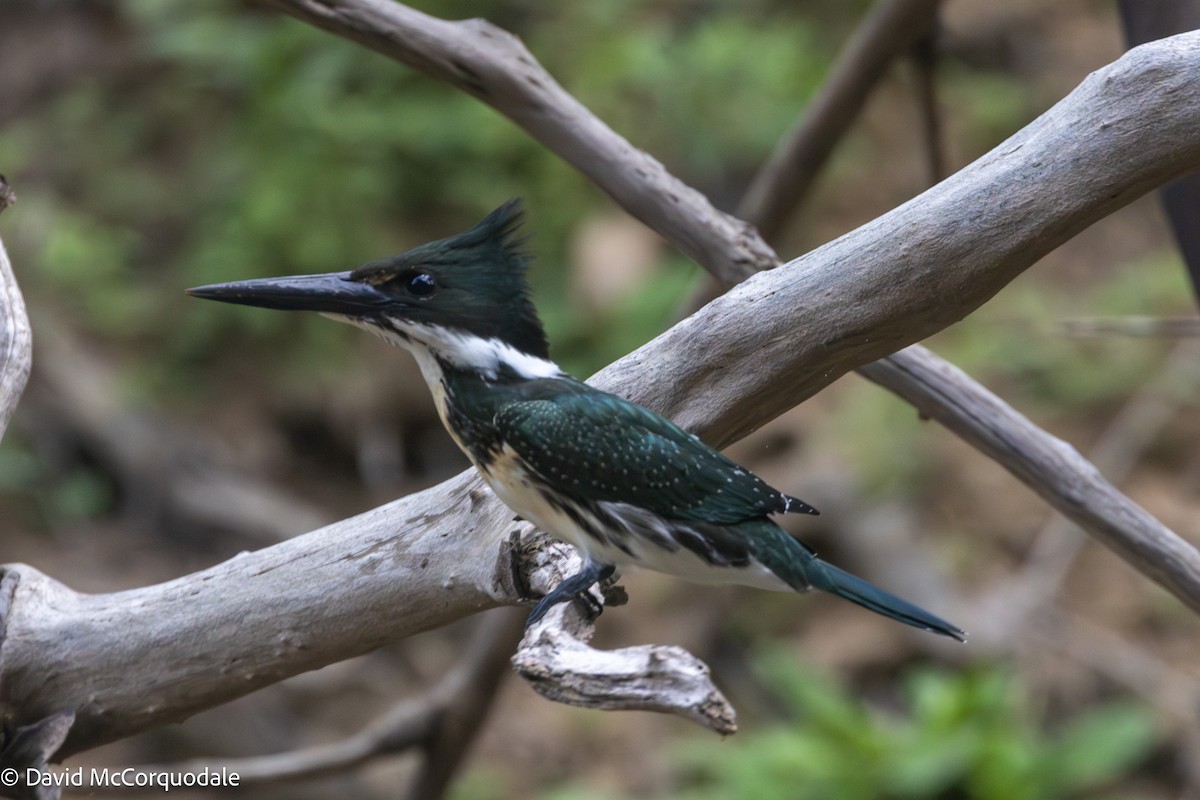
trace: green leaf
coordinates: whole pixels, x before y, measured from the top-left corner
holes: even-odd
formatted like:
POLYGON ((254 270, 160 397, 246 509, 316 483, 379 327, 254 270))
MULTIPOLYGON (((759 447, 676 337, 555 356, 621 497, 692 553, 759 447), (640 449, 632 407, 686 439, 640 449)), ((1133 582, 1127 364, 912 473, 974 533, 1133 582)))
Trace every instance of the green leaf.
POLYGON ((1094 709, 1069 722, 1063 730, 1051 754, 1043 761, 1048 772, 1047 781, 1049 791, 1064 793, 1090 788, 1114 779, 1146 756, 1156 743, 1158 737, 1152 717, 1145 708, 1122 702, 1094 709))

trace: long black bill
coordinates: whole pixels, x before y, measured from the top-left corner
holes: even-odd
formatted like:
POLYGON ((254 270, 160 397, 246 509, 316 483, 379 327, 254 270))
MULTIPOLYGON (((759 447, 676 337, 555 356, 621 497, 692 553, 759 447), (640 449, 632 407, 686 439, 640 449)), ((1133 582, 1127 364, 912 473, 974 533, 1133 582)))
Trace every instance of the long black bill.
POLYGON ((372 285, 349 279, 351 272, 347 272, 259 279, 202 286, 185 290, 192 296, 229 303, 284 310, 303 310, 352 315, 374 310, 392 299, 372 285))

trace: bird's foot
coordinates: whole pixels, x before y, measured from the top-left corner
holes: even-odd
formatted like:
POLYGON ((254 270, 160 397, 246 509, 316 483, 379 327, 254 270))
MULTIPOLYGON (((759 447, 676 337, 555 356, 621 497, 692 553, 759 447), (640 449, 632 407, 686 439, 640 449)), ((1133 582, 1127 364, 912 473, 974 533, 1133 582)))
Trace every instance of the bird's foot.
POLYGON ((527 620, 525 626, 526 630, 543 617, 554 606, 560 603, 578 599, 586 605, 591 617, 597 617, 603 610, 603 604, 593 596, 589 590, 595 584, 612 576, 616 566, 588 560, 580 572, 566 578, 538 601, 527 620))

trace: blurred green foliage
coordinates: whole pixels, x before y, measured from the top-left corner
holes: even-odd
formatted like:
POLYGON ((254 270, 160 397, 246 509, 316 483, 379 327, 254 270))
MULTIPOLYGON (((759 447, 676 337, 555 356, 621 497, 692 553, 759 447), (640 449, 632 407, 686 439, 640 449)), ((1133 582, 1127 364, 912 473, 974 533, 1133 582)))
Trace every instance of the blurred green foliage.
MULTIPOLYGON (((103 65, 37 100, 35 112, 9 121, 0 142, 0 166, 20 193, 20 205, 5 215, 6 235, 38 330, 70 329, 76 341, 100 348, 115 369, 120 401, 131 408, 171 407, 179 417, 206 412, 228 373, 247 377, 237 385, 248 406, 298 383, 317 394, 344 385, 346 371, 364 370, 361 333, 310 315, 271 314, 187 299, 184 287, 251 277, 343 269, 464 228, 511 195, 527 198, 536 261, 531 276, 557 361, 585 376, 667 328, 701 271, 668 249, 652 280, 603 312, 582 313, 568 301, 570 234, 581 219, 607 202, 579 174, 486 105, 392 60, 277 13, 233 0, 132 0, 108 6, 109 25, 97 26, 95 47, 116 48, 103 65)), ((725 7, 699 2, 645 4, 624 0, 546 6, 511 1, 447 0, 422 4, 422 10, 447 19, 481 16, 520 34, 554 76, 604 120, 728 206, 822 77, 834 41, 820 36, 812 19, 849 21, 832 1, 801 10, 766 0, 725 7)), ((26 496, 49 519, 101 512, 113 500, 90 465, 0 485, 0 491, 26 496)), ((26 458, 19 436, 7 448, 26 458)))
POLYGON ((22 525, 38 522, 21 518, 28 516, 39 517, 50 525, 93 518, 111 506, 115 500, 114 486, 92 465, 81 463, 45 463, 46 453, 36 453, 19 429, 7 433, 4 447, 0 449, 0 497, 10 494, 19 495, 31 501, 29 507, 13 506, 5 509, 9 524, 22 525))
MULTIPOLYGON (((1010 283, 995 300, 957 324, 931 338, 926 345, 1042 424, 1053 425, 1055 418, 1081 418, 1091 413, 1109 413, 1159 370, 1172 342, 1168 339, 1106 335, 1076 338, 1065 334, 1061 323, 1072 318, 1190 315, 1192 301, 1186 272, 1177 254, 1167 252, 1134 263, 1086 289, 1025 280, 1010 283)), ((927 435, 928 427, 910 405, 889 392, 875 388, 850 394, 833 412, 832 427, 855 433, 843 443, 858 472, 860 489, 876 497, 907 497, 927 485, 935 442, 927 435)))
POLYGON ((852 431, 853 435, 843 440, 849 459, 858 471, 858 487, 865 493, 877 499, 909 496, 925 482, 931 463, 927 457, 931 444, 925 424, 912 406, 889 392, 871 387, 862 387, 862 391, 851 393, 832 413, 835 417, 832 424, 843 430, 852 431))
MULTIPOLYGON (((840 682, 797 663, 792 655, 777 651, 761 659, 762 668, 790 720, 719 741, 708 736, 692 739, 678 751, 677 788, 669 794, 676 800, 904 800, 1057 800, 1076 797, 1122 797, 1115 781, 1147 758, 1159 739, 1150 713, 1142 707, 1120 702, 1101 704, 1053 722, 1039 718, 1008 669, 981 665, 959 672, 917 670, 906 675, 902 702, 888 711, 871 709, 840 682)), ((542 800, 610 800, 615 796, 568 784, 542 795, 542 800)))
MULTIPOLYGON (((245 277, 342 269, 462 228, 511 195, 527 197, 539 259, 531 277, 559 361, 586 375, 666 328, 699 272, 676 256, 668 259, 655 279, 599 318, 570 308, 565 269, 569 232, 602 199, 578 174, 484 104, 353 43, 236 0, 139 0, 115 6, 130 47, 113 73, 88 76, 48 101, 42 113, 15 122, 0 140, 0 161, 21 190, 22 208, 44 221, 16 233, 32 268, 29 293, 78 327, 120 346, 154 342, 155 358, 128 362, 125 380, 144 399, 203 406, 211 361, 234 349, 270 377, 289 373, 332 385, 357 356, 356 333, 310 316, 272 314, 186 300, 184 286, 245 277)), ((629 0, 550 6, 476 0, 444 0, 421 8, 445 19, 481 16, 518 32, 548 69, 604 120, 725 206, 732 206, 752 173, 818 85, 851 16, 844 4, 818 2, 801 9, 765 0, 727 6, 698 2, 635 3, 629 0)), ((1016 81, 951 62, 945 72, 947 93, 984 141, 1014 128, 1030 113, 1016 81)), ((884 485, 905 481, 905 471, 882 470, 884 485)), ((893 414, 867 414, 890 425, 893 414)))
POLYGON ((1039 414, 1081 415, 1091 410, 1107 408, 1129 396, 1131 390, 1156 372, 1170 345, 1170 340, 1108 335, 1078 338, 1065 335, 1060 323, 1071 318, 1186 315, 1192 313, 1187 275, 1177 254, 1166 252, 1126 266, 1105 280, 1082 290, 1077 286, 1056 287, 1029 281, 1015 281, 992 303, 931 340, 932 348, 972 375, 1005 389, 1000 393, 1032 403, 1039 414))
MULTIPOLYGON (((0 161, 21 192, 22 206, 46 219, 25 245, 35 264, 29 294, 56 306, 77 325, 121 345, 153 339, 166 369, 148 367, 135 381, 150 380, 175 403, 202 398, 204 382, 193 377, 194 368, 234 344, 272 370, 300 371, 320 378, 329 364, 352 363, 354 332, 338 330, 313 317, 267 314, 185 300, 180 291, 188 285, 266 275, 342 269, 462 228, 511 195, 527 198, 541 260, 532 275, 555 341, 572 343, 560 357, 585 373, 605 363, 593 355, 605 329, 621 330, 620 349, 642 343, 664 327, 694 272, 678 260, 667 279, 654 282, 609 320, 564 312, 566 233, 601 198, 579 175, 502 117, 474 99, 357 45, 282 16, 236 2, 139 0, 115 6, 130 46, 115 74, 86 77, 8 130, 0 143, 0 161)), ((547 6, 477 2, 424 3, 423 11, 449 18, 481 16, 518 31, 546 66, 604 120, 718 198, 738 190, 818 83, 831 54, 803 14, 764 0, 728 8, 686 3, 646 6, 626 0, 547 6), (720 125, 696 125, 694 120, 719 118, 720 125)), ((622 351, 607 345, 604 359, 622 351)))
POLYGON ((998 668, 978 667, 961 672, 917 671, 906 676, 904 714, 874 714, 835 680, 798 667, 793 658, 779 653, 764 660, 765 670, 797 721, 753 734, 735 748, 711 742, 694 745, 687 753, 693 787, 676 795, 687 800, 733 797, 749 800, 824 798, 843 800, 878 798, 970 798, 974 800, 1063 799, 1099 789, 1147 756, 1157 739, 1150 714, 1140 707, 1117 703, 1095 706, 1046 730, 1039 725, 1013 676, 998 668))

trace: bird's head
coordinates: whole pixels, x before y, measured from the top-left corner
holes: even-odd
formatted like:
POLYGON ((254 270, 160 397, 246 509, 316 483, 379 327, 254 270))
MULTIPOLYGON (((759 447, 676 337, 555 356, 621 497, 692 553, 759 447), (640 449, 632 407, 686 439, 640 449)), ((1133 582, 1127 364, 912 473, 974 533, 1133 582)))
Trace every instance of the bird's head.
POLYGON ((548 362, 548 347, 542 325, 529 298, 525 274, 528 257, 521 249, 522 239, 517 232, 522 220, 522 204, 516 198, 496 209, 471 229, 345 272, 249 280, 204 286, 187 290, 190 295, 224 302, 286 310, 310 310, 372 331, 412 350, 426 348, 451 360, 468 360, 486 350, 548 362))

